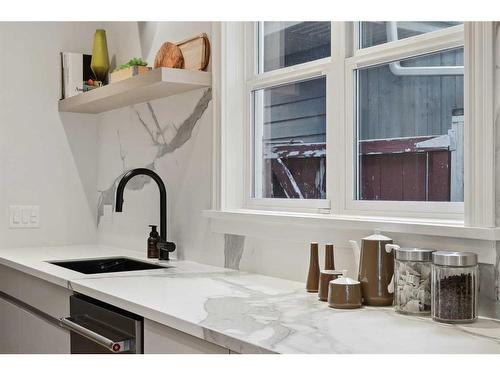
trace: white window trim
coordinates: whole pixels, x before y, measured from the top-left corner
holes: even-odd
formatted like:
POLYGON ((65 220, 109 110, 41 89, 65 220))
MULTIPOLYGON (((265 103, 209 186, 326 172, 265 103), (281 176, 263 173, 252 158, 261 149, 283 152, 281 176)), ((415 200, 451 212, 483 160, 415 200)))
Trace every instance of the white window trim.
POLYGON ((495 198, 495 141, 496 137, 494 113, 495 93, 499 91, 500 87, 495 87, 495 22, 466 22, 464 31, 465 45, 464 63, 465 67, 464 92, 465 109, 464 156, 464 179, 465 225, 480 227, 496 227, 495 198))
MULTIPOLYGON (((465 24, 465 110, 466 124, 474 124, 466 127, 465 136, 464 215, 460 215, 461 207, 455 207, 455 211, 451 210, 449 202, 428 202, 434 207, 428 212, 412 212, 412 203, 422 206, 422 202, 397 202, 393 212, 388 211, 387 202, 361 202, 379 204, 380 211, 351 210, 345 197, 346 179, 330 177, 332 169, 336 175, 346 176, 346 152, 334 156, 332 152, 327 153, 327 164, 336 166, 329 169, 330 175, 327 184, 327 197, 343 197, 331 200, 331 211, 299 200, 280 200, 272 199, 256 202, 248 199, 248 150, 249 144, 244 124, 248 124, 248 114, 243 111, 248 81, 243 78, 249 69, 246 58, 249 52, 244 47, 246 24, 235 22, 214 23, 213 46, 220 46, 219 59, 214 55, 214 125, 214 194, 212 212, 241 212, 246 215, 250 212, 269 212, 274 215, 286 217, 293 215, 300 217, 303 211, 305 221, 310 219, 309 215, 319 213, 337 223, 347 218, 356 219, 367 215, 371 217, 367 222, 390 220, 409 223, 408 230, 414 220, 429 220, 433 228, 440 225, 445 226, 495 228, 495 191, 494 156, 495 142, 493 120, 493 79, 494 75, 493 48, 493 22, 473 22, 465 24), (286 214, 286 210, 299 212, 286 214), (449 206, 445 210, 441 203, 449 206)), ((346 60, 346 66, 342 66, 342 80, 347 80, 347 63, 374 63, 377 59, 398 58, 402 56, 413 57, 415 53, 398 51, 395 57, 390 55, 396 49, 376 46, 351 53, 351 45, 345 41, 355 35, 354 28, 341 26, 339 22, 334 22, 333 54, 353 55, 357 60, 346 60)), ((327 137, 334 136, 333 145, 345 147, 340 141, 347 126, 337 126, 334 134, 332 127, 334 121, 346 122, 346 111, 331 112, 331 102, 339 103, 344 108, 344 93, 340 94, 339 86, 343 86, 343 82, 337 82, 337 90, 333 90, 327 78, 327 95, 334 100, 328 100, 328 111, 332 120, 327 122, 327 137)), ((452 48, 461 43, 447 35, 456 33, 455 27, 438 32, 441 38, 434 38, 433 47, 426 46, 428 34, 397 41, 390 44, 407 44, 409 48, 419 47, 423 52, 435 52, 443 47, 452 48)), ((340 68, 331 65, 329 73, 340 68)), ((270 74, 259 83, 265 84, 270 74)), ((269 72, 277 75, 283 72, 269 72)))

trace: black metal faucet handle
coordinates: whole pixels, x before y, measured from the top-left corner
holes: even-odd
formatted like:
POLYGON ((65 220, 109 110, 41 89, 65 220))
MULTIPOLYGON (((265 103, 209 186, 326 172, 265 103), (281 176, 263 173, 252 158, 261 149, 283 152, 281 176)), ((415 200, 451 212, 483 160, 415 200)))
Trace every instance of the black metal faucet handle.
POLYGON ((172 242, 166 241, 160 241, 157 243, 157 247, 159 251, 159 259, 162 260, 169 260, 169 253, 175 251, 176 249, 176 244, 172 242))

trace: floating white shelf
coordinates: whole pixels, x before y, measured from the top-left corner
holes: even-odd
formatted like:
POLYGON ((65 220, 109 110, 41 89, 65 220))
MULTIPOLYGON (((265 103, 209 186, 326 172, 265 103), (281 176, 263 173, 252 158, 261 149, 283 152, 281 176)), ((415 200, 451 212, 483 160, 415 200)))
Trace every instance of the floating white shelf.
POLYGON ((66 112, 89 113, 95 114, 119 108, 181 93, 197 89, 211 86, 211 73, 207 72, 168 68, 159 68, 150 71, 141 75, 136 76, 68 98, 59 101, 59 112, 66 112))

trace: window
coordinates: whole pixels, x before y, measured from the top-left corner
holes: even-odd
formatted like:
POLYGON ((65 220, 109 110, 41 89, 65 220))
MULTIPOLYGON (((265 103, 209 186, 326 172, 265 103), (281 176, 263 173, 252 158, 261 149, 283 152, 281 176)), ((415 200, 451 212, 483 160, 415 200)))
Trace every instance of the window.
POLYGON ((320 68, 330 56, 331 47, 331 22, 262 22, 256 25, 256 37, 255 69, 249 81, 249 93, 251 97, 252 140, 253 148, 252 173, 253 187, 251 193, 253 199, 280 199, 325 200, 326 196, 326 78, 320 68))
POLYGON ((347 61, 347 92, 351 92, 353 100, 348 100, 345 108, 347 116, 347 139, 354 147, 346 151, 346 182, 344 206, 347 212, 368 214, 373 213, 400 215, 463 216, 464 183, 464 72, 463 27, 456 22, 361 22, 359 26, 358 48, 347 61))
POLYGON ((324 77, 296 82, 254 91, 254 119, 256 168, 255 173, 255 198, 281 198, 326 199, 326 171, 325 166, 326 158, 326 81, 324 77))
POLYGON ((357 186, 356 197, 360 200, 424 201, 452 201, 463 202, 463 109, 464 99, 463 62, 463 48, 362 68, 356 71, 357 87, 357 186))
MULTIPOLYGON (((242 121, 233 117, 241 112, 244 125, 242 144, 227 143, 235 153, 242 152, 242 164, 229 160, 234 175, 239 176, 243 167, 243 192, 241 198, 234 193, 230 207, 270 209, 363 216, 388 216, 406 218, 464 219, 464 166, 467 162, 466 157, 464 119, 465 94, 464 83, 464 25, 455 21, 391 22, 263 22, 245 24, 241 29, 247 43, 235 52, 239 60, 225 65, 235 67, 232 77, 225 83, 233 88, 228 98, 231 126, 242 121), (245 76, 239 87, 235 81, 240 66, 245 66, 245 76), (239 102, 235 94, 241 85, 242 98, 239 102)), ((237 46, 238 37, 232 34, 231 38, 237 46)), ((225 191, 234 191, 233 186, 227 185, 225 191)), ((238 184, 241 178, 234 178, 232 182, 238 184)), ((231 134, 239 133, 232 127, 231 134)))
POLYGON ((261 22, 259 32, 259 71, 260 73, 300 64, 330 56, 331 49, 330 44, 331 22, 261 22))

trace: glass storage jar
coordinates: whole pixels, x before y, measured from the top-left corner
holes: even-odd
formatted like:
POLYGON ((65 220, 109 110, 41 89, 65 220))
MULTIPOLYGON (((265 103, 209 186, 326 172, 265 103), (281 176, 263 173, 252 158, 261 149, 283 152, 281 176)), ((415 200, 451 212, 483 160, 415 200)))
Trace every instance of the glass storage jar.
POLYGON ((403 248, 395 247, 394 282, 394 307, 397 312, 408 314, 426 315, 430 314, 431 308, 431 276, 432 254, 434 250, 411 248, 403 248))
POLYGON ((470 252, 460 252, 438 251, 433 253, 432 276, 432 298, 431 313, 434 320, 450 323, 464 323, 476 321, 477 316, 478 276, 477 254, 470 252))

